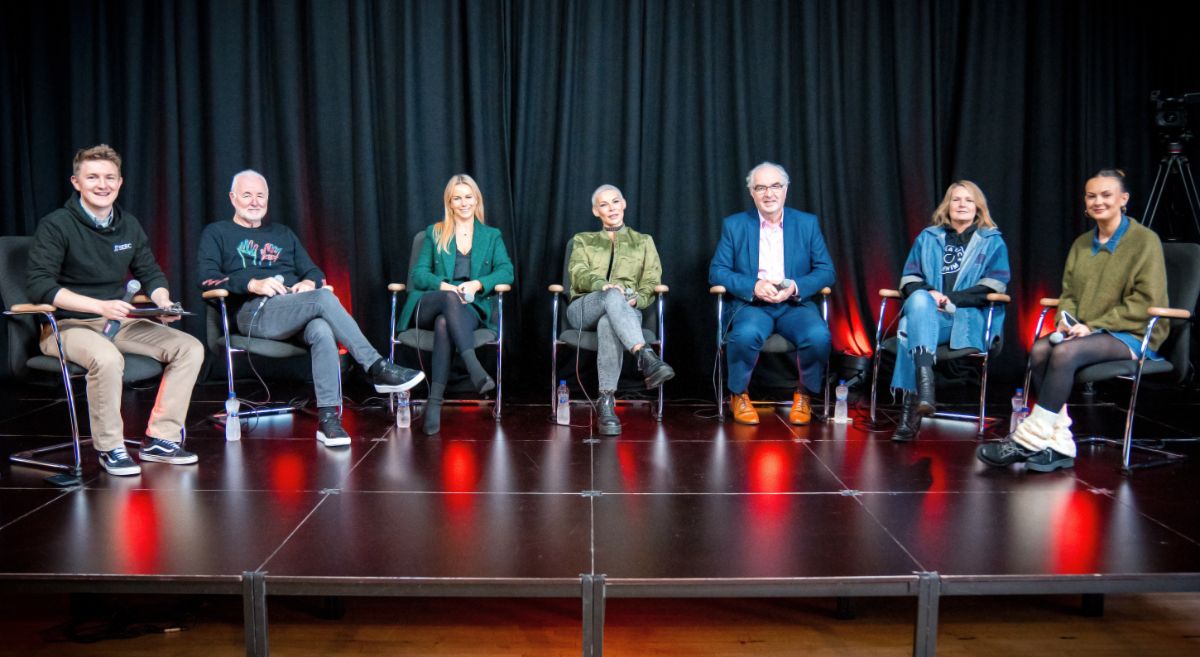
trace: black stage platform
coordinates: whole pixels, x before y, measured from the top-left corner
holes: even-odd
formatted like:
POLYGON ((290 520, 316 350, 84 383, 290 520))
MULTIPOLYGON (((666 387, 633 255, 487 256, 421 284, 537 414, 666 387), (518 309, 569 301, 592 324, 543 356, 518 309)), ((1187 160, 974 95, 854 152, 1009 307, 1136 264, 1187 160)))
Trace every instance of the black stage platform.
MULTIPOLYGON (((267 602, 272 595, 555 597, 581 600, 584 655, 601 655, 606 597, 812 597, 905 596, 917 599, 913 653, 934 655, 940 595, 1200 591, 1200 461, 1120 475, 1118 449, 1084 448, 1074 470, 1043 475, 987 470, 974 460, 974 425, 951 421, 927 422, 917 444, 896 444, 856 426, 820 424, 794 429, 767 407, 757 428, 715 422, 711 407, 668 405, 663 424, 655 423, 644 405, 620 408, 625 432, 619 439, 588 442, 588 428, 552 426, 545 406, 509 406, 498 424, 483 406, 447 407, 440 439, 394 428, 386 409, 368 404, 346 409, 346 426, 358 438, 349 449, 326 449, 314 441, 315 419, 303 414, 264 419, 239 443, 227 443, 203 416, 218 409, 223 388, 198 388, 189 426, 189 444, 202 458, 198 467, 146 463, 140 477, 116 478, 100 473, 89 447, 84 486, 66 491, 45 485, 40 471, 4 465, 0 473, 0 590, 240 594, 244 600, 247 655, 268 654, 267 602)), ((0 402, 0 452, 37 445, 66 435, 65 405, 52 389, 9 389, 0 402)), ((1147 393, 1134 435, 1200 435, 1200 405, 1193 394, 1147 393)), ((1123 410, 1102 403, 1073 406, 1077 430, 1119 435, 1123 410)), ((126 415, 131 430, 142 426, 153 396, 151 390, 127 394, 126 415)), ((1199 457, 1200 446, 1184 443, 1172 446, 1199 457)))

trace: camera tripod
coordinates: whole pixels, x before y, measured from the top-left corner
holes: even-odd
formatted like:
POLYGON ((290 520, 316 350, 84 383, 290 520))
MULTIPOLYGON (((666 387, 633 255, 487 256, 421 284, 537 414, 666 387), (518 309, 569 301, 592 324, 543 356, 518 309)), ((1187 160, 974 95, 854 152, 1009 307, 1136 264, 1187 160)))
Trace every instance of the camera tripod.
POLYGON ((1169 142, 1168 153, 1161 160, 1148 198, 1143 220, 1146 227, 1150 227, 1156 214, 1172 173, 1177 173, 1182 183, 1185 196, 1188 203, 1192 219, 1198 235, 1200 235, 1200 198, 1187 156, 1183 154, 1183 145, 1179 142, 1169 142))

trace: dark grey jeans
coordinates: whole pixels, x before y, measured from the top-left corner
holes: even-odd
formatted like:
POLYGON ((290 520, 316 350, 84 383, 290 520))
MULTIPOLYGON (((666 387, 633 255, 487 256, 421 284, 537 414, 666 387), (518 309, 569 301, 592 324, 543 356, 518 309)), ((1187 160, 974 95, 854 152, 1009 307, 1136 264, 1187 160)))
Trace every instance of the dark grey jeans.
POLYGON ((237 316, 238 329, 248 337, 279 340, 288 339, 303 331, 303 340, 310 346, 312 375, 318 407, 336 406, 341 404, 338 346, 339 342, 345 346, 352 357, 366 370, 382 356, 367 340, 356 323, 328 288, 320 288, 313 291, 251 300, 243 305, 237 316))
POLYGON ((629 350, 645 341, 641 330, 642 320, 641 312, 631 306, 618 288, 600 292, 591 292, 571 302, 566 311, 566 318, 571 327, 582 330, 595 330, 598 335, 597 367, 600 391, 615 391, 621 371, 624 351, 629 350))

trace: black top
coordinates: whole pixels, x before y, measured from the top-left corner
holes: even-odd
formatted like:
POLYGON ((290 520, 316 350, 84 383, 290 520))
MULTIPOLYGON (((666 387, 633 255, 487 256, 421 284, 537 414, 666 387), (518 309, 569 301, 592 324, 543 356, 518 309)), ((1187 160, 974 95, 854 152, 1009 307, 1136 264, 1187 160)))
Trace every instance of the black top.
POLYGON ((453 280, 459 282, 465 282, 470 280, 471 259, 469 254, 464 254, 456 250, 455 255, 455 263, 453 273, 453 280))
POLYGON ((228 302, 235 312, 252 296, 246 288, 250 280, 268 278, 278 275, 283 276, 283 284, 289 287, 303 280, 314 281, 319 288, 324 285, 325 275, 313 262, 295 234, 286 226, 267 222, 256 228, 243 227, 230 219, 208 224, 201 233, 197 267, 197 276, 202 290, 227 289, 231 294, 228 302))
MULTIPOLYGON (((960 271, 967 246, 978 227, 973 224, 961 234, 949 227, 946 232, 942 271, 943 281, 942 289, 948 291, 944 293, 954 306, 971 307, 981 307, 987 305, 986 295, 994 291, 983 285, 978 285, 962 290, 954 291, 953 289, 960 271)), ((936 289, 926 281, 913 281, 904 286, 903 293, 906 298, 919 289, 930 290, 936 289)))
MULTIPOLYGON (((112 222, 100 229, 84 211, 75 192, 62 207, 41 218, 33 237, 33 244, 29 252, 26 285, 31 302, 51 304, 60 289, 66 288, 75 293, 101 300, 122 299, 125 294, 127 276, 131 272, 141 285, 144 293, 149 294, 159 288, 166 288, 168 283, 157 263, 147 237, 135 216, 114 206, 112 222)), ((65 318, 94 318, 98 315, 63 310, 58 315, 65 318)))

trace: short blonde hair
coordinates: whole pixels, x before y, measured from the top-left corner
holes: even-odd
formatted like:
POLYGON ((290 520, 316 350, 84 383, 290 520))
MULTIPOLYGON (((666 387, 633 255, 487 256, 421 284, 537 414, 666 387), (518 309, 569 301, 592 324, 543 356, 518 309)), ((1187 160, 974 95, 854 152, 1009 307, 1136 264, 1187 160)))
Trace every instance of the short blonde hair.
POLYGON ((118 170, 118 174, 121 175, 122 160, 119 154, 110 146, 106 144, 99 144, 88 148, 81 149, 75 154, 73 162, 73 175, 78 175, 81 165, 86 161, 108 161, 113 163, 118 170))

